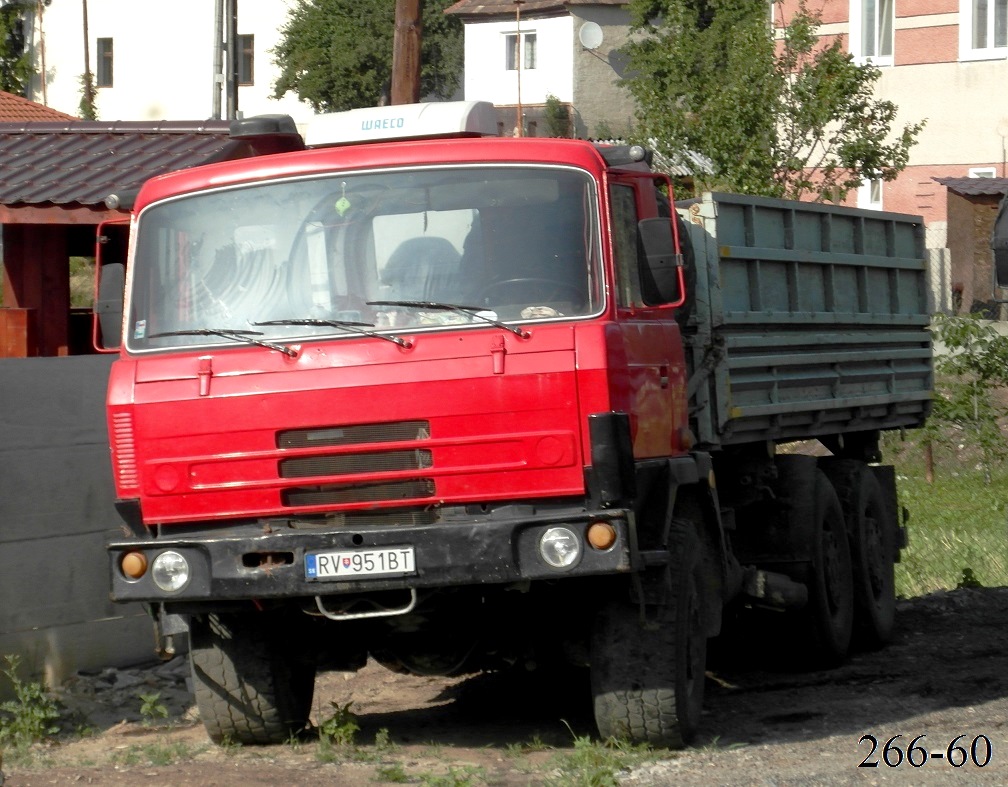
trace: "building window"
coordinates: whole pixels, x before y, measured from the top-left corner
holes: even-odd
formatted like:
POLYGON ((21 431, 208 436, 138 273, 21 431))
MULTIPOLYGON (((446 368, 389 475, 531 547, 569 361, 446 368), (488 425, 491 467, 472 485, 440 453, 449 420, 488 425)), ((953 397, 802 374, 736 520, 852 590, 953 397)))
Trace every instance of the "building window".
POLYGON ((532 32, 528 33, 510 33, 505 35, 506 65, 506 70, 511 71, 518 69, 518 62, 522 63, 522 70, 532 70, 537 68, 537 43, 536 34, 532 32))
POLYGON ((859 61, 884 66, 893 64, 894 0, 851 0, 851 21, 850 40, 851 52, 859 61))
POLYGON ((254 85, 254 35, 249 34, 247 35, 238 35, 236 52, 237 62, 237 76, 239 85, 254 85))
POLYGON ((977 59, 1008 56, 1008 0, 961 0, 960 13, 960 41, 961 55, 967 59, 973 58, 977 59))
POLYGON ((857 197, 857 207, 862 208, 878 210, 882 210, 883 206, 883 179, 874 179, 864 180, 858 190, 857 197))
POLYGON ((96 87, 113 87, 113 38, 97 38, 97 62, 96 87))
POLYGON ((980 167, 976 168, 968 168, 968 177, 975 178, 992 178, 996 177, 996 170, 992 167, 980 167))

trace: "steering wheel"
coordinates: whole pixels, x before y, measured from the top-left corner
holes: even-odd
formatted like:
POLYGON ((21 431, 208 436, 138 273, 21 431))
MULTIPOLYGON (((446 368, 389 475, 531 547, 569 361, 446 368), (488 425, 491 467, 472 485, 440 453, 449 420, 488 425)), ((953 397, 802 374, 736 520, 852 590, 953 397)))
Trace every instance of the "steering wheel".
POLYGON ((522 297, 520 302, 528 302, 528 305, 560 301, 567 301, 574 304, 581 304, 584 300, 583 292, 579 286, 568 282, 544 278, 514 278, 493 282, 485 286, 478 297, 482 301, 495 302, 501 302, 500 294, 504 293, 511 289, 515 290, 524 289, 525 295, 532 294, 534 297, 522 297), (567 298, 559 297, 564 294, 571 296, 567 298), (492 294, 499 294, 496 299, 492 294))

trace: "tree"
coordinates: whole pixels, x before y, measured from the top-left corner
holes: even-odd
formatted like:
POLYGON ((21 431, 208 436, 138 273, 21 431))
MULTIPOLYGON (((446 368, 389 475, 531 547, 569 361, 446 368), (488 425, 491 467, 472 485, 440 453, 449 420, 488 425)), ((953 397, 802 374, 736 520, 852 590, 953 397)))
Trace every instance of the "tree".
POLYGON ((0 90, 23 96, 35 73, 32 64, 30 56, 25 44, 24 25, 25 10, 35 5, 25 0, 13 2, 0 7, 0 90))
POLYGON ((766 3, 761 0, 630 0, 634 28, 641 34, 626 46, 633 75, 627 84, 637 103, 639 136, 655 141, 657 149, 672 160, 683 160, 686 151, 703 155, 711 161, 711 173, 700 178, 706 187, 773 196, 841 199, 865 179, 893 180, 908 162, 909 152, 924 123, 908 124, 890 141, 897 108, 892 102, 874 99, 873 91, 881 72, 873 66, 857 64, 838 38, 825 42, 815 35, 821 18, 800 0, 798 10, 781 30, 779 42, 769 23, 766 3))
MULTIPOLYGON (((281 31, 280 41, 271 52, 281 73, 273 87, 275 99, 292 90, 317 111, 338 111, 387 103, 390 93, 395 14, 394 4, 388 0, 298 0, 281 31)), ((460 83, 463 63, 463 38, 461 20, 442 12, 454 0, 425 0, 423 13, 421 96, 447 99, 455 93, 460 83)))

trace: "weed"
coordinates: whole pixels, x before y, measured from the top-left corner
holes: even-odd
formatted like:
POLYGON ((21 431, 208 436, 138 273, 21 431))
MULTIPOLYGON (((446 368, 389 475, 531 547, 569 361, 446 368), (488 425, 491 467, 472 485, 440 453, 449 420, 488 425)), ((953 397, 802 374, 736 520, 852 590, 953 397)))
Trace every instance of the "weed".
POLYGON ((420 784, 426 787, 469 787, 475 784, 485 784, 487 780, 486 772, 482 767, 466 765, 459 767, 449 766, 446 773, 440 774, 425 772, 418 776, 420 784))
POLYGON ((895 465, 900 508, 908 512, 908 543, 896 568, 896 589, 899 596, 907 598, 955 588, 965 579, 989 587, 1008 585, 1008 541, 1005 537, 1005 505, 1002 492, 1008 485, 1008 470, 1002 465, 990 467, 993 484, 987 484, 980 448, 971 444, 965 431, 952 429, 943 445, 935 444, 933 483, 928 483, 921 447, 925 437, 921 430, 908 432, 902 441, 895 435, 885 435, 883 442, 884 461, 895 465))
POLYGON ((553 787, 618 787, 620 773, 633 765, 660 756, 646 745, 634 745, 624 741, 611 738, 604 742, 594 742, 587 736, 575 736, 573 751, 556 756, 552 761, 555 771, 554 777, 545 782, 553 787))
POLYGON ((114 752, 111 757, 113 763, 122 766, 152 765, 157 766, 166 766, 182 761, 191 759, 199 752, 184 742, 175 742, 159 741, 155 743, 132 746, 120 751, 114 752))
POLYGON ((396 747, 395 743, 391 741, 389 732, 387 728, 380 728, 376 733, 374 747, 381 752, 388 752, 393 751, 396 747))
POLYGON ((552 748, 542 740, 539 734, 535 734, 530 741, 523 743, 509 743, 506 747, 506 752, 508 756, 515 757, 519 757, 529 752, 539 752, 546 751, 552 748))
POLYGON ((407 783, 411 779, 401 763, 390 763, 392 764, 382 765, 377 768, 375 772, 375 781, 389 783, 407 783))
POLYGON ((10 654, 4 656, 5 667, 0 672, 11 682, 14 692, 14 699, 0 703, 0 742, 19 747, 43 740, 56 734, 59 730, 60 713, 56 703, 41 683, 24 681, 16 674, 21 660, 17 655, 10 654))
POLYGON ((151 694, 138 694, 141 701, 140 712, 144 725, 149 728, 156 726, 157 722, 168 717, 168 709, 160 700, 160 692, 156 692, 151 694))
POLYGON ((356 735, 360 728, 355 715, 351 711, 352 702, 341 705, 333 700, 330 704, 333 710, 333 714, 322 720, 318 726, 320 739, 325 739, 331 743, 338 745, 349 745, 353 743, 356 735))

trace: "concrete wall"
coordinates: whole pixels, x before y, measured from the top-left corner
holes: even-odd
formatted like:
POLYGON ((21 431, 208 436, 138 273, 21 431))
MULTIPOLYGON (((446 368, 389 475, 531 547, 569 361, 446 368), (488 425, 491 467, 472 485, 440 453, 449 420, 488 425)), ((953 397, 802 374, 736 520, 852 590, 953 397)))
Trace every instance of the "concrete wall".
MULTIPOLYGON (((0 359, 0 654, 20 654, 26 675, 40 675, 53 687, 78 670, 134 664, 154 658, 150 620, 139 605, 113 605, 109 598, 108 567, 104 547, 108 534, 122 524, 115 510, 104 410, 105 390, 111 356, 83 356, 58 358, 0 359)), ((0 682, 0 695, 10 689, 0 682)))
POLYGON ((619 82, 626 75, 627 57, 618 51, 628 40, 630 16, 626 8, 607 6, 578 6, 570 7, 573 15, 574 81, 574 105, 577 111, 576 124, 576 136, 592 138, 628 137, 633 129, 635 109, 630 91, 619 82), (578 33, 586 23, 598 25, 602 33, 602 43, 593 50, 585 49, 578 39, 578 33))

